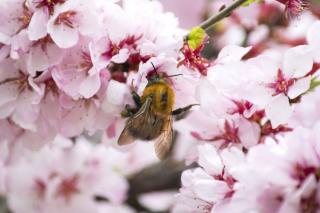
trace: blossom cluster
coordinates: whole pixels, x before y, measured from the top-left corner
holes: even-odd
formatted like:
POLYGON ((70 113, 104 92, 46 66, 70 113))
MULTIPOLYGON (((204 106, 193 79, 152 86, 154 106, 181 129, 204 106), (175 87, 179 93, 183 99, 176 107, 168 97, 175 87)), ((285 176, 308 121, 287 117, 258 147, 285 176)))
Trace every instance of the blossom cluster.
POLYGON ((147 82, 145 75, 153 69, 152 64, 161 72, 176 73, 176 66, 185 31, 179 28, 177 19, 172 13, 164 12, 161 3, 142 0, 137 5, 134 1, 93 0, 5 0, 0 2, 0 145, 0 196, 6 196, 10 209, 15 212, 105 212, 115 211, 132 212, 120 204, 125 201, 128 184, 124 177, 157 160, 154 153, 150 152, 150 144, 138 146, 123 154, 108 145, 114 145, 125 122, 120 113, 126 104, 132 103, 130 92, 132 86, 142 90, 147 82), (98 146, 79 141, 78 136, 84 136, 98 142, 106 142, 98 146), (149 153, 143 156, 139 155, 140 151, 149 153))
POLYGON ((114 137, 113 127, 120 116, 120 112, 125 104, 131 101, 129 88, 132 82, 138 87, 146 71, 153 68, 149 62, 147 67, 140 66, 153 58, 155 66, 167 71, 175 59, 181 46, 183 31, 178 28, 176 18, 170 13, 163 13, 160 4, 156 2, 142 1, 138 8, 132 1, 122 1, 122 8, 114 1, 55 0, 49 1, 39 1, 9 0, 1 2, 1 80, 1 126, 12 131, 2 133, 5 139, 23 140, 25 144, 29 141, 41 141, 52 140, 56 134, 60 134, 66 137, 75 137, 85 132, 91 136, 98 131, 104 131, 110 127, 106 134, 110 137, 114 137))
MULTIPOLYGON (((131 92, 136 91, 140 95, 148 83, 147 76, 152 72, 162 73, 175 95, 174 109, 192 104, 193 108, 185 115, 173 119, 173 128, 176 136, 170 160, 181 161, 196 167, 184 171, 181 176, 181 188, 176 196, 169 195, 170 202, 165 206, 175 213, 244 212, 316 212, 320 210, 319 190, 320 168, 319 131, 320 125, 317 111, 320 101, 319 91, 320 47, 320 16, 316 6, 306 13, 301 11, 306 5, 303 0, 274 1, 270 0, 243 6, 213 28, 213 33, 197 27, 191 31, 180 28, 177 16, 170 12, 166 12, 159 1, 134 0, 0 0, 0 199, 6 198, 9 209, 14 213, 27 212, 33 213, 52 212, 95 212, 100 213, 113 212, 128 213, 139 212, 132 203, 129 177, 151 164, 158 162, 151 143, 137 143, 123 147, 117 146, 117 140, 126 122, 121 113, 126 107, 135 105, 131 92), (289 24, 282 20, 281 15, 292 17, 301 14, 298 20, 287 19, 289 24)), ((221 10, 229 0, 221 0, 207 3, 207 12, 221 10)))
POLYGON ((199 167, 185 171, 182 175, 182 185, 173 212, 285 212, 317 212, 320 204, 318 183, 320 163, 319 158, 319 120, 316 109, 319 99, 319 90, 315 85, 318 77, 319 61, 317 32, 320 25, 317 21, 307 30, 307 44, 290 48, 276 54, 267 52, 248 59, 242 59, 251 49, 234 46, 228 46, 221 50, 218 57, 198 88, 198 99, 201 104, 202 110, 196 111, 185 120, 178 124, 187 126, 187 132, 197 140, 189 154, 189 162, 196 161, 199 167), (187 119, 198 120, 198 123, 190 123, 187 119), (215 99, 208 99, 209 94, 214 95, 215 99))

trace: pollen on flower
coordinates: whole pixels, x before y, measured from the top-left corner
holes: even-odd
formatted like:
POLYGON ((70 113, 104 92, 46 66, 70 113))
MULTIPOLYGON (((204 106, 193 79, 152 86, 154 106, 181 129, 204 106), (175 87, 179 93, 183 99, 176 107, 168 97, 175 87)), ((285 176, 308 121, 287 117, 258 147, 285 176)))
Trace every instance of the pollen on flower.
POLYGON ((279 125, 278 127, 274 128, 272 126, 270 120, 266 122, 261 126, 261 137, 269 136, 273 137, 278 134, 280 133, 289 132, 293 130, 293 129, 284 125, 279 125))
POLYGON ((63 4, 66 0, 42 0, 34 2, 36 3, 36 8, 46 8, 51 16, 53 14, 55 5, 59 4, 63 4))
POLYGON ((49 44, 53 44, 54 43, 50 35, 48 35, 44 37, 33 42, 32 45, 33 47, 39 45, 40 45, 42 50, 44 51, 42 52, 47 52, 48 50, 48 46, 49 44))
POLYGON ((245 100, 233 100, 231 101, 235 104, 235 108, 229 110, 228 113, 232 115, 232 114, 236 114, 237 113, 241 115, 243 115, 245 111, 250 110, 253 106, 254 105, 250 102, 245 100))
POLYGON ((204 47, 204 44, 199 45, 195 50, 192 49, 186 41, 181 50, 183 57, 179 60, 178 65, 179 66, 184 65, 194 70, 196 70, 203 75, 206 75, 207 73, 207 69, 210 65, 209 61, 201 56, 201 52, 204 47))
POLYGON ((77 175, 75 175, 68 178, 62 180, 58 187, 56 195, 58 196, 62 196, 65 200, 66 202, 70 201, 71 197, 76 194, 80 193, 80 191, 77 185, 79 178, 77 175))
POLYGON ((225 120, 223 129, 220 134, 208 139, 202 137, 199 133, 195 132, 191 132, 191 135, 196 139, 210 142, 219 141, 223 141, 223 143, 220 147, 220 149, 224 149, 224 148, 228 147, 229 144, 240 144, 241 142, 238 134, 239 130, 239 128, 234 125, 236 124, 232 122, 232 123, 227 120, 225 120))
POLYGON ((16 84, 18 89, 18 91, 19 93, 26 89, 31 89, 29 84, 28 81, 28 76, 26 75, 21 71, 19 71, 19 77, 9 78, 5 80, 0 82, 0 85, 8 83, 16 84))
POLYGON ((35 182, 35 190, 38 197, 39 198, 41 199, 44 198, 44 197, 46 190, 47 187, 43 180, 39 179, 36 179, 35 182))
POLYGON ((87 52, 82 52, 82 59, 83 59, 81 63, 80 62, 80 67, 81 69, 79 70, 83 70, 88 71, 92 68, 93 64, 90 56, 87 52))
POLYGON ((304 0, 288 0, 286 4, 286 12, 290 19, 291 18, 297 16, 303 12, 308 6, 307 2, 304 0))
POLYGON ((293 85, 295 81, 296 80, 292 78, 288 79, 285 78, 282 71, 280 70, 278 70, 277 78, 275 82, 267 84, 267 87, 274 89, 274 93, 271 95, 275 96, 282 93, 286 95, 288 95, 288 93, 289 87, 293 85))
POLYGON ((319 202, 317 198, 319 196, 317 191, 315 190, 314 190, 311 195, 306 198, 302 198, 300 202, 301 202, 301 211, 304 212, 317 212, 317 211, 319 207, 319 202))
POLYGON ((22 7, 23 7, 22 15, 19 18, 18 16, 18 21, 22 23, 22 26, 21 27, 18 31, 18 32, 25 28, 27 28, 31 20, 32 14, 32 12, 27 6, 25 2, 22 7))
POLYGON ((75 20, 77 13, 76 11, 68 11, 64 12, 58 15, 59 16, 55 19, 54 23, 55 25, 59 25, 63 24, 71 28, 75 28, 76 27, 75 24, 75 20))
POLYGON ((301 185, 308 176, 312 174, 316 175, 316 178, 319 179, 319 172, 320 168, 317 168, 313 166, 303 165, 298 163, 294 165, 293 171, 293 175, 292 175, 295 179, 299 180, 300 184, 301 185))

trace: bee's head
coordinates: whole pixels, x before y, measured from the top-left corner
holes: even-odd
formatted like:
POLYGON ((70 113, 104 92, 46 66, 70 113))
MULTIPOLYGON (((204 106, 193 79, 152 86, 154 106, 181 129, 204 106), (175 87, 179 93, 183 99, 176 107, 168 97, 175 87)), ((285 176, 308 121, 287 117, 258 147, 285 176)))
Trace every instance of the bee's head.
POLYGON ((152 67, 153 65, 153 70, 149 72, 148 73, 146 77, 148 81, 148 84, 151 84, 159 82, 166 82, 166 78, 174 77, 175 76, 181 75, 183 74, 170 75, 169 77, 166 73, 162 72, 158 72, 157 69, 151 61, 152 67))
POLYGON ((153 83, 158 82, 162 79, 163 79, 163 75, 162 73, 158 73, 155 69, 154 71, 150 71, 147 75, 146 77, 149 83, 153 83))
POLYGON ((158 82, 162 80, 164 80, 165 74, 161 72, 158 72, 157 69, 151 61, 152 67, 153 65, 153 70, 149 72, 148 73, 146 77, 148 81, 148 84, 150 84, 158 82))

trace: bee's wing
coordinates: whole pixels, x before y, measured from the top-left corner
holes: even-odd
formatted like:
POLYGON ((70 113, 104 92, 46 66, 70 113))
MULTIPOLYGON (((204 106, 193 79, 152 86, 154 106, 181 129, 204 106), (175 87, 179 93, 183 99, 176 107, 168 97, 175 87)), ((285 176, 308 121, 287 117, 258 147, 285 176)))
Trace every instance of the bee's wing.
POLYGON ((133 134, 132 136, 132 131, 130 130, 141 129, 144 125, 148 124, 148 120, 150 116, 149 117, 150 112, 150 108, 152 100, 152 98, 150 97, 148 97, 137 113, 132 117, 129 119, 125 127, 119 137, 118 142, 119 145, 126 145, 134 142, 136 138, 133 134))
POLYGON ((168 116, 165 121, 163 127, 162 132, 156 140, 154 144, 155 151, 158 158, 162 160, 166 158, 171 148, 173 140, 172 118, 171 116, 168 116))

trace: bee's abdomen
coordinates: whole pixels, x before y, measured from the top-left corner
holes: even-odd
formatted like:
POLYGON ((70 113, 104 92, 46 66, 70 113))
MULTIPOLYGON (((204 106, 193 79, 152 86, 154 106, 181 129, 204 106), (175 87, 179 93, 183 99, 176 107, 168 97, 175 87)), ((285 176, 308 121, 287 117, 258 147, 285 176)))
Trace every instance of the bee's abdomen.
POLYGON ((147 141, 155 139, 162 133, 162 131, 164 123, 164 119, 155 115, 150 115, 146 121, 138 127, 132 128, 130 128, 130 133, 136 138, 147 141))

